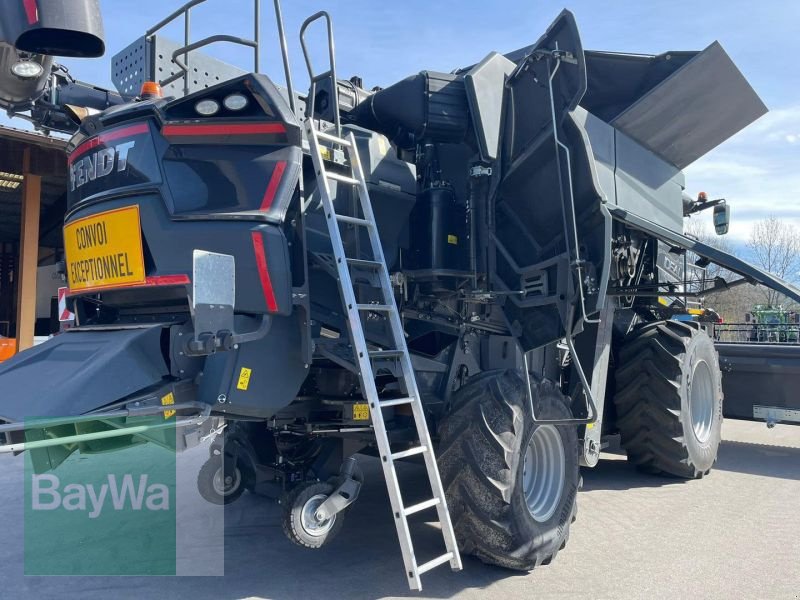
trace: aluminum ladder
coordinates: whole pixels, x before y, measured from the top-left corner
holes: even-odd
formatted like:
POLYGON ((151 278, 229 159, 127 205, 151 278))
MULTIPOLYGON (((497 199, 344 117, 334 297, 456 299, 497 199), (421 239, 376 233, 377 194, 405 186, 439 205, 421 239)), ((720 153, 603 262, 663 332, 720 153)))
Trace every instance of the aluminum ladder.
POLYGON ((351 132, 346 139, 318 131, 312 118, 307 118, 305 126, 338 274, 339 287, 346 311, 351 342, 360 375, 362 393, 369 406, 371 420, 376 438, 409 584, 412 590, 422 590, 421 574, 448 562, 453 570, 461 570, 462 565, 415 377, 379 236, 354 136, 351 132), (440 556, 422 564, 417 564, 408 519, 410 515, 436 507, 446 552, 440 556), (409 506, 404 505, 394 461, 422 454, 433 495, 431 499, 409 506), (409 404, 413 415, 420 444, 404 451, 392 452, 383 416, 383 408, 409 404), (397 359, 400 369, 399 381, 405 397, 381 399, 376 386, 373 360, 397 359), (392 349, 369 350, 360 315, 371 312, 381 314, 388 320, 392 349), (339 227, 342 223, 367 229, 372 255, 372 261, 346 255, 339 227), (350 271, 352 267, 371 270, 377 275, 381 298, 380 303, 359 304, 350 271), (355 188, 363 217, 336 214, 329 184, 330 180, 355 188), (343 150, 350 172, 350 176, 327 170, 324 165, 321 141, 343 150))

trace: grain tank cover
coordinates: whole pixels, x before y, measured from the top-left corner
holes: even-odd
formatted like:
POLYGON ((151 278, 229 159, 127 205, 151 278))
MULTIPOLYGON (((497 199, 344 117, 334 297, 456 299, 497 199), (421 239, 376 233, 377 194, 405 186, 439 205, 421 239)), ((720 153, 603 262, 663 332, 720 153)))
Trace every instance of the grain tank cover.
POLYGON ((767 112, 767 108, 718 42, 714 43, 692 58, 611 120, 610 124, 681 170, 741 130, 767 112))

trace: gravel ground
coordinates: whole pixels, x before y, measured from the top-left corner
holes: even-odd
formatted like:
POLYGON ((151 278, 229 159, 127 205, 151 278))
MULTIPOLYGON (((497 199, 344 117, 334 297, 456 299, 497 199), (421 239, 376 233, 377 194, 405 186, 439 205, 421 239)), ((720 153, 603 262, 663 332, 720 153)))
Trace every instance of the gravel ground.
MULTIPOLYGON (((401 559, 378 464, 370 458, 363 461, 367 482, 339 537, 322 551, 305 551, 290 544, 281 533, 279 508, 264 497, 247 494, 225 510, 223 539, 220 509, 204 503, 194 491, 194 477, 205 456, 202 447, 180 456, 178 490, 179 572, 213 575, 225 570, 225 577, 24 577, 23 572, 23 494, 21 458, 0 457, 0 522, 4 536, 0 552, 0 598, 144 599, 165 597, 224 600, 246 598, 388 598, 395 597, 507 599, 514 598, 800 598, 800 427, 779 426, 769 431, 763 424, 726 420, 717 468, 703 481, 684 482, 640 474, 628 466, 623 455, 609 451, 596 469, 584 471, 585 486, 579 497, 579 514, 567 546, 554 563, 528 574, 510 573, 466 557, 461 574, 441 568, 423 576, 424 592, 412 595, 406 588, 401 559)), ((433 527, 421 521, 415 529, 419 555, 439 537, 433 527)), ((405 464, 400 471, 406 486, 424 487, 421 468, 405 464)))

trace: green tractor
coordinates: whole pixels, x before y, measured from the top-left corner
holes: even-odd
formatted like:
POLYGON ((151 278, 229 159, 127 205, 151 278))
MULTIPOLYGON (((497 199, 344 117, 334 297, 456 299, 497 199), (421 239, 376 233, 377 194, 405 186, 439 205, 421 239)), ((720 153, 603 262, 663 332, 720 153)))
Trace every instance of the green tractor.
POLYGON ((752 311, 747 313, 745 317, 746 323, 751 325, 749 333, 749 342, 782 343, 800 343, 800 313, 787 310, 780 306, 774 307, 770 305, 755 305, 752 311))

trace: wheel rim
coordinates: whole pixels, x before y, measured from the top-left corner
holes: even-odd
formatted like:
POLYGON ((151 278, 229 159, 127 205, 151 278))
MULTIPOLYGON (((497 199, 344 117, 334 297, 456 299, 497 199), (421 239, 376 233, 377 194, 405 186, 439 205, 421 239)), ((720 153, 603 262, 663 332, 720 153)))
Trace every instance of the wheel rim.
POLYGON ((310 498, 304 505, 301 512, 301 525, 303 529, 309 536, 316 537, 321 537, 325 535, 330 531, 334 524, 337 516, 335 515, 328 519, 321 521, 316 518, 316 513, 319 507, 328 497, 323 494, 319 494, 310 498))
POLYGON ((215 492, 222 496, 228 496, 236 492, 241 482, 241 474, 238 468, 235 469, 232 475, 225 476, 223 468, 221 466, 215 473, 213 480, 213 485, 215 492))
POLYGON ((526 451, 523 464, 523 489, 528 510, 535 521, 544 522, 551 518, 555 512, 560 501, 566 476, 566 464, 564 446, 559 432, 554 425, 541 425, 534 430, 526 451))
POLYGON ((690 398, 690 409, 693 431, 697 440, 702 443, 707 442, 711 435, 714 412, 714 389, 712 372, 708 364, 704 361, 698 361, 695 365, 691 381, 690 398))

